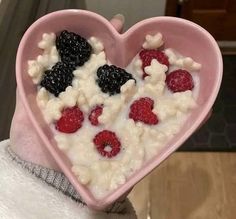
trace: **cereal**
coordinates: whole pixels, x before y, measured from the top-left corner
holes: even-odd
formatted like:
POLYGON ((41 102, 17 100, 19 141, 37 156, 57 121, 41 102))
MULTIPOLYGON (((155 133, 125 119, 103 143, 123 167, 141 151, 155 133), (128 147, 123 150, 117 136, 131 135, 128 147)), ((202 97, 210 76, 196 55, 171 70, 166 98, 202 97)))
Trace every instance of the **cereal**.
MULTIPOLYGON (((170 65, 162 64, 156 59, 152 59, 151 64, 142 69, 142 61, 137 53, 125 70, 133 75, 133 79, 127 80, 120 88, 119 92, 115 94, 104 93, 98 85, 98 79, 97 72, 98 68, 110 63, 106 56, 103 43, 97 38, 93 36, 88 39, 93 51, 88 60, 81 66, 71 66, 74 68, 73 73, 74 77, 70 86, 69 86, 56 97, 40 85, 44 72, 49 69, 61 60, 55 45, 56 36, 52 33, 47 34, 43 34, 42 39, 37 46, 44 51, 36 59, 28 61, 28 72, 34 84, 38 85, 37 100, 38 105, 51 128, 54 134, 58 147, 68 156, 72 164, 72 171, 81 183, 87 186, 96 198, 103 197, 112 190, 125 183, 127 179, 147 161, 159 153, 166 144, 180 129, 186 119, 193 108, 197 107, 196 100, 199 84, 197 73, 201 68, 201 64, 195 62, 192 58, 183 56, 169 48, 164 50, 166 58, 170 65), (78 106, 84 115, 84 120, 80 129, 72 134, 62 133, 55 129, 54 123, 60 119, 62 112, 64 108, 78 106), (166 82, 166 74, 179 68, 187 70, 192 74, 195 85, 193 90, 189 90, 173 93, 167 89, 166 82), (113 157, 103 157, 98 151, 93 141, 94 137, 103 130, 111 130, 106 133, 115 133, 121 145, 120 151, 113 157), (141 98, 147 98, 149 104, 153 105, 149 112, 150 116, 155 115, 158 120, 152 124, 146 124, 141 121, 135 121, 129 117, 129 113, 132 103, 141 98), (95 126, 91 124, 88 118, 91 110, 98 106, 102 107, 102 113, 97 118, 99 123, 95 126), (143 78, 144 71, 147 73, 143 78)), ((147 35, 143 44, 143 49, 160 49, 164 44, 163 38, 161 32, 154 35, 147 35)), ((109 154, 110 148, 105 145, 103 149, 109 154)), ((108 135, 104 134, 105 137, 109 139, 108 135)), ((146 112, 147 108, 142 112, 146 112)))

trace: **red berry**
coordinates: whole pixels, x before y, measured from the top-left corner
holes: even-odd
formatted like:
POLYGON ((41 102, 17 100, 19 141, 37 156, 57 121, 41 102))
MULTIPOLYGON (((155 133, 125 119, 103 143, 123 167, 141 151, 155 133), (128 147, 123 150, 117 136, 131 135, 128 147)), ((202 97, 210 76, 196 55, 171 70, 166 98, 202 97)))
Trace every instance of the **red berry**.
POLYGON ((188 90, 192 90, 194 86, 194 84, 193 79, 191 75, 188 71, 180 69, 178 69, 168 74, 166 78, 166 83, 169 89, 173 92, 180 92, 188 90))
POLYGON ((141 98, 138 100, 134 101, 130 107, 129 118, 133 119, 136 123, 136 121, 140 121, 146 124, 153 125, 157 124, 158 122, 158 120, 157 115, 152 112, 153 107, 154 103, 153 100, 148 97, 144 97, 146 98, 141 98))
POLYGON ((73 133, 80 129, 84 120, 83 112, 76 106, 69 108, 65 108, 62 112, 62 114, 61 118, 56 122, 56 129, 61 132, 68 133, 73 133))
POLYGON ((93 141, 98 151, 102 156, 110 158, 116 156, 120 151, 121 146, 120 142, 115 133, 107 130, 104 130, 95 135, 93 141))
POLYGON ((98 119, 98 117, 102 114, 103 108, 101 106, 97 106, 90 112, 89 119, 90 123, 95 126, 97 126, 99 124, 98 119))
POLYGON ((143 49, 139 54, 140 58, 142 61, 142 67, 144 74, 143 73, 143 78, 144 78, 148 75, 145 71, 144 68, 151 65, 151 61, 154 59, 155 59, 160 63, 169 67, 169 63, 168 58, 163 52, 156 50, 149 50, 143 49))

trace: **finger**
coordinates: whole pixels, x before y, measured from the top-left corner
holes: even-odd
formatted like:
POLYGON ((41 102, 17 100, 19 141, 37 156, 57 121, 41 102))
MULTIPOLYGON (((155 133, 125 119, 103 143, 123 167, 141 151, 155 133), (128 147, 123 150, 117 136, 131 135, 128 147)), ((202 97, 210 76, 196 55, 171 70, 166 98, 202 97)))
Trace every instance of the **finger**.
POLYGON ((122 32, 124 23, 125 22, 125 18, 124 15, 120 14, 118 14, 114 16, 110 21, 110 22, 112 25, 119 33, 122 32))

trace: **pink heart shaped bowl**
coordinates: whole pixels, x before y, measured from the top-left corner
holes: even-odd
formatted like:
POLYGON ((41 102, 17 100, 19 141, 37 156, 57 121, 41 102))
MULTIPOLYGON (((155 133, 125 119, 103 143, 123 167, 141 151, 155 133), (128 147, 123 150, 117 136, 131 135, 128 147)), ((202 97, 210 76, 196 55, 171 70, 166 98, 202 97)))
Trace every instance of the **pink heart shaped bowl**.
POLYGON ((155 17, 140 22, 136 24, 123 34, 118 33, 112 25, 103 17, 99 15, 88 11, 80 10, 64 10, 49 14, 39 19, 31 25, 24 35, 20 43, 17 54, 16 65, 16 75, 19 92, 30 119, 36 131, 50 153, 65 174, 80 194, 89 207, 96 209, 103 209, 116 200, 132 188, 135 184, 156 167, 180 146, 198 128, 212 107, 219 90, 222 78, 222 57, 217 44, 213 37, 204 29, 198 25, 189 21, 183 19, 171 17, 155 17), (37 45, 41 38, 43 33, 55 32, 56 34, 65 29, 78 33, 86 38, 91 36, 95 36, 103 42, 107 56, 112 63, 121 67, 126 67, 132 59, 140 50, 146 35, 161 32, 164 38, 166 48, 173 48, 184 56, 189 56, 203 65, 199 73, 200 83, 200 89, 197 101, 198 107, 193 110, 179 133, 175 135, 157 155, 143 165, 141 169, 136 172, 127 179, 126 183, 122 185, 102 199, 97 200, 86 187, 79 183, 77 179, 71 170, 71 164, 68 159, 58 148, 48 124, 44 120, 42 114, 36 102, 36 95, 37 89, 30 78, 27 73, 27 61, 36 57, 42 52, 37 45))

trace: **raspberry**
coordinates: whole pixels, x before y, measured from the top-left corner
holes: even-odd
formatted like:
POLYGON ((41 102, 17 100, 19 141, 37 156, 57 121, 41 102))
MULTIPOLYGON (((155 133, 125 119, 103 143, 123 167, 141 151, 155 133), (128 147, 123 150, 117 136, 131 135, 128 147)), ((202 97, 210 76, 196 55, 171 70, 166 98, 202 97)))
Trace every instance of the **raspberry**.
POLYGON ((56 122, 56 129, 61 132, 66 133, 73 133, 80 129, 84 120, 83 112, 76 106, 69 108, 65 108, 62 112, 62 114, 61 118, 56 122))
POLYGON ((134 101, 130 107, 129 118, 133 119, 136 123, 136 121, 140 121, 146 124, 152 125, 156 125, 158 122, 158 120, 157 115, 152 112, 153 107, 154 103, 153 100, 148 97, 144 97, 146 98, 141 98, 138 100, 134 101))
POLYGON ((113 95, 119 93, 120 93, 120 89, 122 85, 126 83, 127 81, 131 79, 135 80, 130 73, 126 72, 124 69, 117 67, 113 65, 110 66, 106 64, 98 68, 97 73, 97 78, 98 76, 97 82, 103 93, 110 93, 108 94, 113 95))
POLYGON ((166 83, 169 89, 173 92, 180 92, 188 90, 192 90, 194 86, 193 79, 191 75, 188 71, 180 69, 178 69, 168 74, 166 78, 166 83))
POLYGON ((44 73, 43 78, 40 84, 43 87, 51 93, 55 95, 56 97, 62 92, 66 90, 66 88, 72 84, 72 80, 74 76, 72 72, 73 72, 74 68, 70 65, 60 62, 57 62, 50 70, 46 70, 44 73))
POLYGON ((98 117, 102 114, 103 108, 101 106, 97 106, 90 112, 89 119, 90 123, 95 126, 97 126, 99 122, 98 121, 98 117))
POLYGON ((149 75, 145 72, 144 68, 147 66, 150 66, 151 64, 152 59, 155 59, 160 63, 167 66, 169 69, 169 63, 168 58, 163 52, 156 50, 149 50, 143 49, 139 54, 140 57, 142 61, 142 67, 144 74, 143 73, 143 78, 144 78, 149 75))
POLYGON ((56 39, 56 46, 59 53, 62 61, 66 63, 68 63, 74 66, 82 66, 85 62, 89 60, 92 50, 92 48, 90 44, 84 38, 79 35, 72 32, 67 32, 69 31, 65 30, 60 33, 60 34, 56 39))
POLYGON ((116 156, 120 151, 121 146, 120 142, 115 133, 108 130, 104 130, 95 135, 93 141, 96 146, 96 148, 100 154, 104 157, 106 157, 110 158, 116 156))

